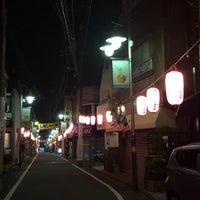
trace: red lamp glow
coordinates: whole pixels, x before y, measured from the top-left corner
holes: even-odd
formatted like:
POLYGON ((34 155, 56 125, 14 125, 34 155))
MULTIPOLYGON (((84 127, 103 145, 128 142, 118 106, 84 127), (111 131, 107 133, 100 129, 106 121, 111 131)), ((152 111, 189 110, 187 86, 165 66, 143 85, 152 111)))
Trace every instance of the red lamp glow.
POLYGON ((85 121, 86 125, 89 125, 90 123, 90 116, 85 116, 85 121))
POLYGON ((95 116, 91 116, 90 119, 91 125, 95 125, 96 119, 96 117, 95 116))
POLYGON ((98 114, 97 117, 97 123, 98 125, 102 125, 103 121, 103 115, 102 114, 98 114))
POLYGON ((158 111, 159 110, 160 98, 160 93, 158 89, 154 87, 152 87, 148 89, 146 93, 147 101, 147 105, 148 111, 154 113, 158 111))
POLYGON ((79 123, 83 123, 82 124, 86 123, 86 121, 85 116, 81 115, 79 117, 79 123))
POLYGON ((138 115, 145 115, 147 111, 147 100, 145 96, 138 96, 136 100, 136 104, 137 112, 138 115))
POLYGON ((107 111, 106 114, 106 118, 107 122, 110 122, 108 123, 112 122, 113 118, 112 113, 111 115, 111 111, 107 111))
POLYGON ((183 77, 182 73, 176 70, 172 70, 166 74, 165 81, 166 93, 167 99, 169 103, 169 104, 174 105, 179 105, 183 102, 184 94, 184 88, 183 77))

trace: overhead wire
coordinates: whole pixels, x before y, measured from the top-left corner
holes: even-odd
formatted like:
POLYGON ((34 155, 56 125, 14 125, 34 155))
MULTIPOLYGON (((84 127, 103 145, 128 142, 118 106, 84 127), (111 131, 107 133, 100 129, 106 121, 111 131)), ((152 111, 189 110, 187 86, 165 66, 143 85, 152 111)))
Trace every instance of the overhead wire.
MULTIPOLYGON (((66 14, 62 12, 63 10, 64 9, 60 8, 64 6, 63 1, 57 0, 56 3, 56 9, 62 25, 64 34, 64 37, 66 45, 64 46, 67 46, 68 42, 70 46, 71 42, 72 41, 67 38, 71 37, 70 34, 71 34, 70 27, 66 27, 67 22, 65 17, 62 16, 66 14), (64 28, 65 27, 67 28, 64 28)), ((57 94, 55 102, 54 109, 52 110, 52 114, 55 114, 62 99, 64 95, 66 87, 65 89, 65 84, 67 81, 69 77, 68 73, 67 72, 67 67, 65 67, 64 70, 61 83, 58 91, 57 94)), ((68 66, 68 63, 67 64, 68 66)))
POLYGON ((200 43, 200 39, 198 39, 186 52, 179 57, 177 61, 170 66, 166 71, 153 82, 147 87, 146 87, 136 95, 134 95, 135 97, 139 95, 144 93, 147 89, 153 85, 154 85, 162 78, 170 71, 174 68, 176 68, 176 66, 184 57, 188 55, 188 54, 196 45, 200 43))
MULTIPOLYGON (((76 34, 75 25, 74 4, 74 0, 72 0, 71 7, 71 17, 69 13, 69 8, 66 1, 64 0, 56 0, 56 7, 57 13, 61 23, 63 29, 65 42, 66 50, 66 51, 69 50, 71 54, 74 67, 75 74, 78 81, 79 83, 80 81, 80 69, 83 62, 84 56, 84 52, 87 41, 88 30, 90 17, 92 4, 92 0, 90 2, 89 12, 87 20, 87 24, 85 34, 81 56, 80 62, 78 63, 77 64, 76 44, 76 34)), ((67 69, 65 68, 62 79, 60 87, 58 91, 53 111, 53 113, 55 113, 64 95, 65 91, 65 83, 70 80, 69 79, 69 73, 67 73, 67 69)), ((75 87, 72 91, 71 95, 73 95, 75 87)))
POLYGON ((91 12, 93 0, 90 0, 89 12, 87 22, 86 30, 86 34, 84 40, 82 52, 81 65, 83 64, 84 53, 85 51, 87 40, 88 32, 89 28, 89 24, 90 20, 91 12))

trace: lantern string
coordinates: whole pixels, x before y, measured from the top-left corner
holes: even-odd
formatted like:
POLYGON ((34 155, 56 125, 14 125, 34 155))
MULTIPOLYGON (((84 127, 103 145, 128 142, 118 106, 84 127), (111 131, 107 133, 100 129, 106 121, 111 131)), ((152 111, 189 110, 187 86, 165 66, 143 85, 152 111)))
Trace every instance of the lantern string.
POLYGON ((152 86, 155 86, 155 82, 156 83, 172 69, 175 67, 176 69, 176 65, 187 55, 188 55, 189 52, 199 43, 200 43, 200 39, 196 41, 183 55, 172 65, 160 76, 153 82, 147 87, 145 88, 140 92, 136 95, 133 96, 133 98, 143 93, 149 88, 152 86))

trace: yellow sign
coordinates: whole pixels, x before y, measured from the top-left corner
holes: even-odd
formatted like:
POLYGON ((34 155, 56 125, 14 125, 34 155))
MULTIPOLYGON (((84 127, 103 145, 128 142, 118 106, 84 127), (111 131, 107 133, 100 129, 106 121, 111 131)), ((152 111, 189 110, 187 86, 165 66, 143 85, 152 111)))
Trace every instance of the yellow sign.
POLYGON ((38 129, 43 130, 49 129, 60 128, 60 122, 56 122, 52 123, 39 123, 38 125, 38 129))

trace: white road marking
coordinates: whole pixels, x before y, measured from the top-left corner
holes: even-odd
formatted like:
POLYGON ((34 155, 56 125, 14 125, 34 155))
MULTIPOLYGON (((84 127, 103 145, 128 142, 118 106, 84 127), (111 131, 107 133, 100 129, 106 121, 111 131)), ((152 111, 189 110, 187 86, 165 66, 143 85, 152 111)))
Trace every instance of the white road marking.
POLYGON ((7 195, 4 199, 5 200, 10 200, 10 199, 21 182, 25 176, 35 160, 37 158, 38 154, 36 154, 36 155, 33 159, 31 163, 30 163, 26 169, 20 177, 16 183, 11 189, 7 195))
POLYGON ((124 200, 124 199, 118 191, 117 191, 111 186, 103 181, 99 179, 93 175, 89 173, 83 169, 74 164, 72 164, 73 166, 77 168, 91 177, 105 186, 112 192, 113 192, 113 193, 117 198, 119 200, 124 200))
MULTIPOLYGON (((96 177, 83 169, 74 164, 71 164, 75 167, 91 177, 105 186, 116 196, 118 200, 124 200, 124 199, 118 191, 116 191, 113 187, 101 180, 96 177)), ((24 172, 13 187, 11 189, 7 195, 4 199, 5 200, 10 200, 12 196, 21 182, 25 176, 36 159, 38 155, 37 153, 36 155, 33 159, 32 161, 28 166, 24 172)), ((67 161, 68 161, 67 159, 60 157, 63 159, 67 161)))

